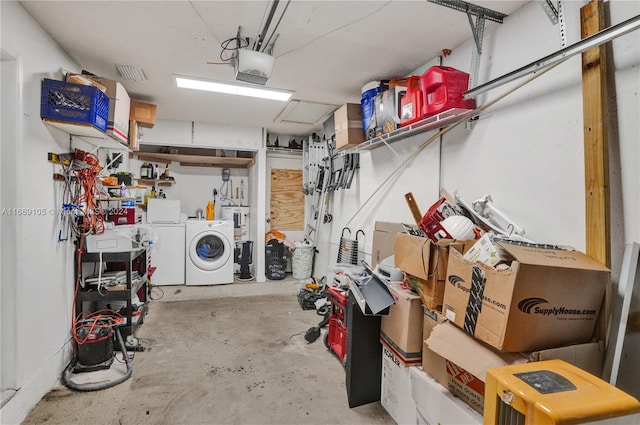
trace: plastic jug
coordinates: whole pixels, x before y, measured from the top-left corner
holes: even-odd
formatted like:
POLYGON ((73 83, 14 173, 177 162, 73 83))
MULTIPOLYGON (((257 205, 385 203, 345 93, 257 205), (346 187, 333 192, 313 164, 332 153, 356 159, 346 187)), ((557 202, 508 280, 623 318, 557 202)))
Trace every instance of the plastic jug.
POLYGON ((468 90, 469 74, 451 67, 441 66, 433 66, 426 71, 420 78, 423 93, 424 117, 429 117, 454 108, 471 109, 475 108, 475 99, 463 100, 463 93, 468 90))
POLYGON ((407 88, 405 93, 401 100, 401 108, 400 125, 405 126, 409 125, 423 118, 423 97, 420 82, 420 76, 412 76, 407 79, 407 88))
POLYGON ((206 219, 209 220, 214 220, 215 215, 214 210, 214 205, 212 201, 209 201, 206 208, 206 219))
POLYGON ((363 127, 365 134, 366 134, 375 111, 374 102, 375 95, 379 93, 379 87, 380 83, 378 81, 374 81, 366 84, 362 89, 361 103, 363 122, 363 127))

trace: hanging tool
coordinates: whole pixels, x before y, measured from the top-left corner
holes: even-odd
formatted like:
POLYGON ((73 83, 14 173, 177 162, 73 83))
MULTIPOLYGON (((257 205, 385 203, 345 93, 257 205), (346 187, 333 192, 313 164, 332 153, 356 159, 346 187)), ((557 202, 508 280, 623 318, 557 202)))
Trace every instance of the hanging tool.
POLYGON ((330 177, 330 157, 331 141, 322 144, 322 145, 313 140, 311 146, 310 157, 315 157, 310 159, 310 170, 316 168, 317 172, 315 181, 308 186, 311 191, 312 199, 310 204, 306 221, 305 232, 305 240, 313 245, 317 253, 317 244, 319 233, 321 223, 327 223, 331 221, 333 216, 328 212, 329 194, 328 186, 330 177), (319 166, 315 168, 314 164, 319 166), (319 161, 316 163, 312 161, 319 161))
POLYGON ((350 172, 346 186, 347 189, 350 189, 355 173, 359 168, 359 153, 351 153, 352 157, 350 172))
POLYGON ((411 213, 417 226, 420 227, 420 223, 422 218, 422 214, 412 193, 410 192, 404 195, 404 196, 407 203, 409 207, 411 213))

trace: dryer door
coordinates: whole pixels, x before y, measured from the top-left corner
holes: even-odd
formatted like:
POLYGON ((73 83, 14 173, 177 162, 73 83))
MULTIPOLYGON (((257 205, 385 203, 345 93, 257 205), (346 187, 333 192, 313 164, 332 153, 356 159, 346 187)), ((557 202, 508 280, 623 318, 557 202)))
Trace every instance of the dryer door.
POLYGON ((193 264, 200 269, 204 271, 214 271, 219 269, 225 265, 232 258, 233 248, 227 237, 223 234, 214 230, 207 230, 198 234, 190 241, 189 252, 189 256, 193 264))

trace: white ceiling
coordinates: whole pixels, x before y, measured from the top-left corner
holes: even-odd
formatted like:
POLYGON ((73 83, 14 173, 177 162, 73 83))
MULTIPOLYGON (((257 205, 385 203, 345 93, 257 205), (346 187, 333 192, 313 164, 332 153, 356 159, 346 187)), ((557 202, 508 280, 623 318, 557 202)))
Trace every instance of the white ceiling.
MULTIPOLYGON (((176 74, 231 82, 235 81, 233 67, 227 64, 206 64, 220 61, 221 42, 235 36, 240 25, 244 36, 254 38, 272 1, 21 1, 22 5, 80 67, 95 74, 121 81, 132 98, 157 104, 157 119, 181 120, 264 127, 274 134, 305 136, 321 129, 326 114, 313 124, 301 124, 290 122, 305 120, 294 109, 287 121, 278 119, 288 103, 175 88, 172 75, 176 74), (115 63, 141 66, 149 80, 142 82, 124 80, 115 68, 115 63)), ((266 86, 294 91, 293 101, 317 111, 324 110, 315 103, 332 105, 330 111, 347 102, 359 103, 362 85, 370 81, 406 76, 446 49, 453 49, 472 36, 467 16, 461 12, 425 1, 311 1, 295 0, 290 2, 277 30, 278 36, 273 52, 275 65, 266 86)), ((486 1, 475 0, 474 4, 508 15, 523 5, 527 0, 486 1)), ((269 30, 274 27, 287 3, 281 0, 269 30)), ((487 20, 484 31, 496 24, 487 20)))

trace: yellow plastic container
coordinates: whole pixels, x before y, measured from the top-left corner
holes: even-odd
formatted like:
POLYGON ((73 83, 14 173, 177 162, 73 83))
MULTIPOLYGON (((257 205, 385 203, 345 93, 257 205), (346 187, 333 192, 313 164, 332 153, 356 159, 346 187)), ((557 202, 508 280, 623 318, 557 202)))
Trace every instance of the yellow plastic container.
POLYGON ((209 220, 214 220, 215 214, 214 205, 212 201, 209 201, 206 208, 206 219, 209 220))

